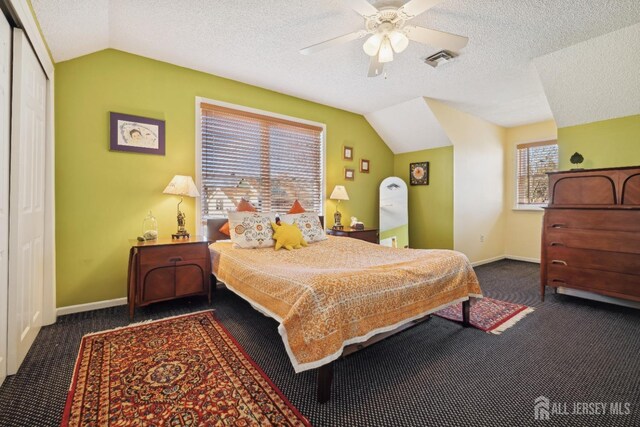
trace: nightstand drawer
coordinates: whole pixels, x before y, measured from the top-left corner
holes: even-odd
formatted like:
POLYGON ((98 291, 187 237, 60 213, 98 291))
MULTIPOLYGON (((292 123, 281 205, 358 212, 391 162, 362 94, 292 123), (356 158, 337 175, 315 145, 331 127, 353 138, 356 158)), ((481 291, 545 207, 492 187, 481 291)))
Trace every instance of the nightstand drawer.
POLYGON ((157 265, 166 265, 181 262, 206 258, 208 255, 208 251, 206 243, 201 244, 181 244, 153 247, 146 247, 140 251, 140 265, 146 265, 150 264, 157 265))
POLYGON ((373 243, 378 243, 378 232, 375 230, 369 230, 365 231, 352 231, 349 236, 350 237, 373 243))

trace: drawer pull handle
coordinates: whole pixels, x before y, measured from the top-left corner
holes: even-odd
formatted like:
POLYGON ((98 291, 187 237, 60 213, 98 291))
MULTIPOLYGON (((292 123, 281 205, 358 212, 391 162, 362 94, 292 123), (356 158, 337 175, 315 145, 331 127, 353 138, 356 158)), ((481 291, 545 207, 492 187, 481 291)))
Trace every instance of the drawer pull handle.
POLYGON ((566 262, 562 260, 552 260, 551 263, 554 264, 560 264, 566 266, 567 266, 567 262, 566 262))
POLYGON ((566 224, 562 223, 556 223, 551 225, 551 228, 565 228, 566 226, 566 224))
POLYGON ((556 283, 560 283, 567 284, 567 282, 563 280, 557 279, 552 279, 552 282, 556 283))
POLYGON ((561 242, 552 242, 551 241, 550 246, 563 246, 565 245, 561 242))
POLYGON ((173 258, 169 258, 169 262, 178 262, 183 261, 183 258, 181 257, 171 257, 173 258))

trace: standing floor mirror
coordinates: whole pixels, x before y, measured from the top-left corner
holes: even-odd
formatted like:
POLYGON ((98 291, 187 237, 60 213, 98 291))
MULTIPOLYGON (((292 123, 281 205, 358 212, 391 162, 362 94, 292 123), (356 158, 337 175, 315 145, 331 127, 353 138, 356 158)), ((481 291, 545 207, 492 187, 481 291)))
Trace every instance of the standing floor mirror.
POLYGON ((388 177, 382 181, 380 185, 379 232, 380 244, 385 246, 401 248, 409 247, 408 222, 408 196, 407 187, 404 181, 398 177, 388 177))

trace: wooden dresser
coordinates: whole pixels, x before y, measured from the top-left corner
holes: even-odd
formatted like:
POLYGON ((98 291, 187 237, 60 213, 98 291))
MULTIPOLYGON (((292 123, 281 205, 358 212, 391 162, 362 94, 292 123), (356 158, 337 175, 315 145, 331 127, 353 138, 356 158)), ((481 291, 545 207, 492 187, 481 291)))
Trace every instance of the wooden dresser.
POLYGON ((207 239, 199 237, 193 237, 188 239, 160 239, 153 241, 140 242, 136 240, 130 240, 131 246, 129 261, 128 293, 129 315, 133 319, 135 307, 145 306, 154 302, 163 301, 193 295, 205 295, 211 303, 211 288, 210 283, 211 265, 207 239))
POLYGON ((545 286, 573 288, 619 298, 640 301, 640 166, 633 167, 598 169, 549 173, 550 203, 545 209, 542 232, 541 267, 541 297, 544 301, 545 286))

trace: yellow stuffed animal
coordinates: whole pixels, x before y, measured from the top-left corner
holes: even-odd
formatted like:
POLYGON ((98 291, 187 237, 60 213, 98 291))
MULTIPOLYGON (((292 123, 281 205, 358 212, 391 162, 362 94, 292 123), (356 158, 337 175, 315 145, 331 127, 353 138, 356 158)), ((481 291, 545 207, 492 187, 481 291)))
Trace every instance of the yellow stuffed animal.
POLYGON ((273 238, 276 242, 275 251, 283 247, 289 250, 302 248, 307 246, 307 242, 305 241, 299 228, 294 224, 285 224, 287 223, 277 224, 272 222, 272 227, 274 231, 273 238))

